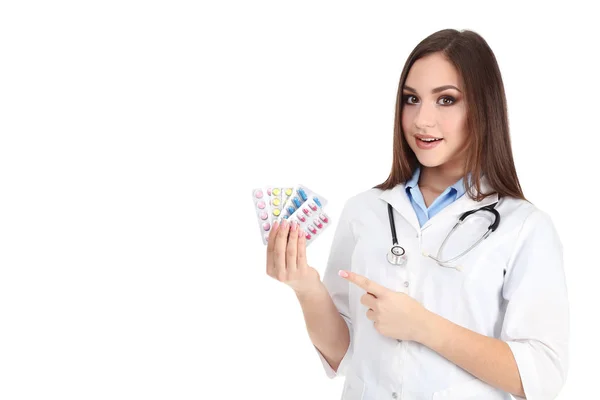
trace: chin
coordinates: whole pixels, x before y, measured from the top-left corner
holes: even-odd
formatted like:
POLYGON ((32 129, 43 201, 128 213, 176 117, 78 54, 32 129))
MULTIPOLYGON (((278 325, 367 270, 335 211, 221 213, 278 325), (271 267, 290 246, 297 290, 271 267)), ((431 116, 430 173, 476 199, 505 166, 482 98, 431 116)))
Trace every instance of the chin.
POLYGON ((441 157, 421 157, 417 156, 417 158, 420 164, 424 167, 433 168, 438 167, 444 164, 447 160, 441 157))

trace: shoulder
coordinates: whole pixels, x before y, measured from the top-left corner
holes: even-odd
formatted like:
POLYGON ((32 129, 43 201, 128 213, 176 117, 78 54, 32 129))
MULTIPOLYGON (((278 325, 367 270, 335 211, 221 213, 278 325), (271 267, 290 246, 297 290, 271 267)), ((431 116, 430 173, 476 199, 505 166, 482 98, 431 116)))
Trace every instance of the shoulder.
POLYGON ((547 230, 554 231, 554 224, 552 218, 547 211, 542 209, 530 202, 526 200, 509 197, 504 197, 499 201, 498 208, 501 218, 512 220, 514 225, 518 227, 520 232, 530 232, 533 230, 547 230))
POLYGON ((380 201, 380 196, 384 191, 380 189, 372 188, 358 192, 350 197, 345 201, 344 208, 344 213, 348 214, 348 213, 352 214, 378 204, 381 200, 380 201))

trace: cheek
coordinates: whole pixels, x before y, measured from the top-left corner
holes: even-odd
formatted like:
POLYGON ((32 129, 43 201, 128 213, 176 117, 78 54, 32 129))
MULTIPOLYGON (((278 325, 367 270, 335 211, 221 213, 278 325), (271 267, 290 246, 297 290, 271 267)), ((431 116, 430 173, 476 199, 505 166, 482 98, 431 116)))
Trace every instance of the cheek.
POLYGON ((454 140, 461 142, 466 139, 466 113, 461 110, 450 110, 446 113, 443 113, 438 121, 439 126, 440 130, 446 138, 454 140))
POLYGON ((406 134, 410 133, 411 128, 413 119, 414 119, 414 107, 405 107, 402 111, 402 122, 401 120, 403 132, 406 134))

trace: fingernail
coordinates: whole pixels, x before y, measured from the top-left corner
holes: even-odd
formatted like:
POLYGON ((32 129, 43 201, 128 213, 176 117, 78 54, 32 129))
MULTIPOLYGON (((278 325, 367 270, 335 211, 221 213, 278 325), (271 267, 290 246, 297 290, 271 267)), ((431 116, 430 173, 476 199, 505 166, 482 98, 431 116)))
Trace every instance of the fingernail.
POLYGON ((338 274, 343 277, 348 277, 348 273, 347 272, 343 270, 339 270, 338 274))
POLYGON ((284 229, 287 227, 287 220, 283 219, 281 222, 281 228, 284 229))
POLYGON ((291 229, 292 231, 296 231, 297 227, 297 225, 296 221, 293 221, 291 224, 291 229))
POLYGON ((278 228, 279 226, 279 221, 275 221, 273 225, 273 229, 275 232, 278 228))
POLYGON ((304 236, 304 231, 301 229, 299 229, 299 233, 298 234, 299 238, 303 238, 304 236))

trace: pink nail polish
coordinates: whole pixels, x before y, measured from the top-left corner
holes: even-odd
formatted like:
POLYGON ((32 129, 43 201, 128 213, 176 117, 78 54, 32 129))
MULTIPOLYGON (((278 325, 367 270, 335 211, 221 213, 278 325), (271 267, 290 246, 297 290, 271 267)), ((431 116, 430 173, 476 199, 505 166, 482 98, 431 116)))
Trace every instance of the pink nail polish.
POLYGON ((338 274, 343 277, 348 277, 348 273, 347 272, 343 270, 339 270, 338 274))

